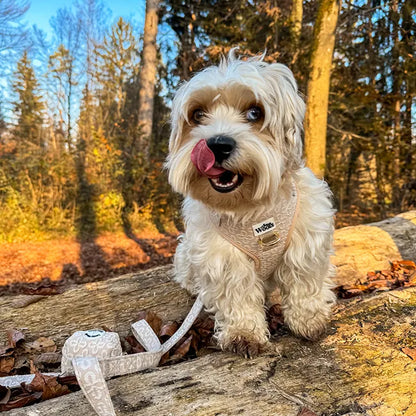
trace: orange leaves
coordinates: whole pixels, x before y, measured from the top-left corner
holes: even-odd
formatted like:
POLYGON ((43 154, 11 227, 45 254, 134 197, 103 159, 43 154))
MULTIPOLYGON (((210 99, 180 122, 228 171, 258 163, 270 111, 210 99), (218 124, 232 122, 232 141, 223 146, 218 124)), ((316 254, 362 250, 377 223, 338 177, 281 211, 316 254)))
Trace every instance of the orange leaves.
POLYGON ((15 358, 11 356, 1 356, 0 359, 0 376, 5 376, 9 374, 13 369, 14 368, 15 358))
POLYGON ((0 348, 0 376, 4 376, 27 373, 34 369, 33 361, 43 370, 55 369, 60 362, 61 355, 56 353, 57 348, 55 343, 52 339, 45 337, 41 337, 31 342, 26 341, 24 335, 21 331, 14 329, 8 329, 7 334, 8 342, 6 346, 0 348))
POLYGON ((79 388, 74 382, 75 377, 62 377, 47 376, 41 373, 33 362, 42 367, 46 364, 46 370, 55 369, 59 366, 61 355, 56 352, 56 345, 52 339, 45 337, 41 337, 32 342, 27 342, 24 335, 21 331, 14 329, 9 329, 7 332, 8 344, 0 349, 0 376, 5 376, 18 374, 31 373, 36 375, 30 384, 21 383, 21 387, 10 389, 0 385, 0 412, 22 407, 43 400, 60 396, 71 392, 79 388))
POLYGON ((43 394, 41 396, 42 400, 46 400, 52 398, 61 396, 70 393, 69 388, 65 385, 60 384, 57 377, 49 376, 42 374, 38 371, 36 371, 35 376, 31 383, 24 387, 28 392, 40 392, 43 394))
POLYGON ((15 364, 15 348, 24 341, 25 338, 23 333, 15 329, 8 329, 7 332, 8 344, 5 346, 0 348, 0 376, 5 376, 11 373, 14 368, 15 364))
POLYGON ((344 299, 374 292, 387 291, 400 288, 403 288, 416 286, 416 264, 412 261, 403 260, 390 263, 390 269, 388 270, 374 271, 368 272, 365 281, 358 281, 353 285, 341 285, 335 288, 338 296, 339 297, 344 299))
POLYGON ((79 389, 74 376, 61 377, 49 376, 42 374, 37 370, 35 370, 35 376, 30 384, 22 383, 20 387, 12 389, 0 386, 0 412, 22 407, 43 400, 58 397, 79 389))

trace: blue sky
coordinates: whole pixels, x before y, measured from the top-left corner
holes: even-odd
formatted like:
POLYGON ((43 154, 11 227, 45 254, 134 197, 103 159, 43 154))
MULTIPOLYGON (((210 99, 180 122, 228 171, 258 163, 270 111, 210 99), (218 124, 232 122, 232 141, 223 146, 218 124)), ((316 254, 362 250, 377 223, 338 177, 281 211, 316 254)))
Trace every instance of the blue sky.
MULTIPOLYGON (((52 17, 56 16, 58 10, 62 8, 74 8, 76 0, 29 0, 30 6, 21 21, 28 28, 35 26, 46 34, 46 43, 53 46, 56 40, 49 22, 52 17)), ((136 35, 143 33, 145 14, 145 4, 146 0, 102 0, 106 8, 105 12, 109 15, 108 30, 120 16, 133 24, 136 35)), ((12 96, 11 89, 11 84, 17 61, 21 57, 16 54, 8 63, 7 69, 0 76, 0 97, 2 110, 6 118, 10 118, 12 113, 11 100, 12 96)), ((159 25, 158 42, 162 48, 162 59, 166 60, 165 52, 162 45, 169 44, 170 48, 175 47, 175 36, 172 30, 165 24, 159 25)), ((30 57, 39 81, 41 78, 45 68, 45 62, 37 58, 38 49, 34 49, 34 54, 30 57)), ((176 52, 169 52, 170 55, 176 52)), ((80 4, 84 0, 79 0, 80 4)))
MULTIPOLYGON (((30 7, 25 16, 25 19, 29 26, 35 25, 40 29, 44 31, 49 35, 51 30, 49 23, 50 18, 55 15, 59 8, 67 7, 70 8, 75 2, 71 0, 30 0, 30 7)), ((112 19, 114 20, 121 16, 129 20, 134 20, 140 27, 136 28, 141 31, 144 24, 145 8, 145 0, 105 0, 106 5, 112 11, 112 19)))

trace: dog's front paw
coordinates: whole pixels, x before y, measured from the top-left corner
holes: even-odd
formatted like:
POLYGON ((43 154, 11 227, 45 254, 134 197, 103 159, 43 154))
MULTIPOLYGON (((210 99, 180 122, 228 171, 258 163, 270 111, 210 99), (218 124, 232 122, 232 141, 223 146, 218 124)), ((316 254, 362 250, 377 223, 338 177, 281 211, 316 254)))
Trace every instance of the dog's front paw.
POLYGON ((243 332, 230 337, 228 337, 221 342, 220 343, 222 350, 233 352, 245 358, 253 358, 257 356, 268 349, 267 347, 269 343, 267 339, 261 340, 261 341, 253 336, 252 334, 243 332))
POLYGON ((294 334, 301 337, 311 341, 316 341, 323 337, 326 331, 329 318, 329 314, 326 312, 318 311, 312 316, 300 316, 289 313, 285 313, 285 322, 289 327, 294 334))
POLYGON ((286 301, 282 306, 285 323, 288 325, 292 332, 296 335, 312 341, 317 341, 325 334, 329 320, 330 322, 332 307, 337 299, 334 294, 330 289, 330 284, 325 284, 320 293, 303 298, 297 298, 293 294, 291 297, 291 302, 286 301))

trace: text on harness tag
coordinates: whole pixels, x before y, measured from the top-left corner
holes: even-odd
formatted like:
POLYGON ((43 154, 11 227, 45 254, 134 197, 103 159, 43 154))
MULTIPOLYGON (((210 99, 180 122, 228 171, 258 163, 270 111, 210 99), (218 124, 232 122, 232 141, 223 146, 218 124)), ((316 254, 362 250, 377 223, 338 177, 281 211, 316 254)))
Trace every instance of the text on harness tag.
POLYGON ((273 218, 270 218, 260 223, 256 224, 252 226, 254 234, 255 237, 262 235, 271 231, 275 229, 277 227, 273 218))

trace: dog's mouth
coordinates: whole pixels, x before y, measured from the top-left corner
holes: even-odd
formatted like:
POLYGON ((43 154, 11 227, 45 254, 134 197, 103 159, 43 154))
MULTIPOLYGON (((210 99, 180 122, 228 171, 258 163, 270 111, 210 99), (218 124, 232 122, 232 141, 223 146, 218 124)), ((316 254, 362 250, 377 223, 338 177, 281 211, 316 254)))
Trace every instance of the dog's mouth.
POLYGON ((243 181, 243 177, 239 174, 227 170, 217 177, 213 178, 209 178, 210 183, 214 190, 221 193, 227 193, 233 191, 239 187, 243 181))

